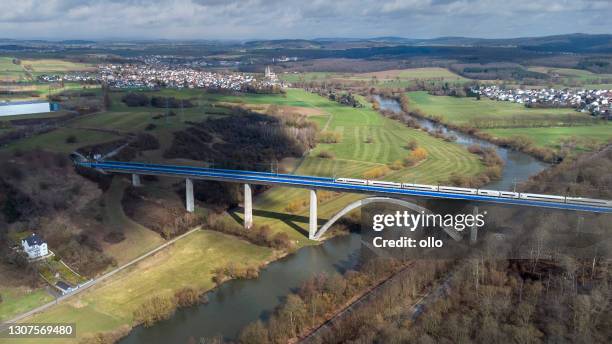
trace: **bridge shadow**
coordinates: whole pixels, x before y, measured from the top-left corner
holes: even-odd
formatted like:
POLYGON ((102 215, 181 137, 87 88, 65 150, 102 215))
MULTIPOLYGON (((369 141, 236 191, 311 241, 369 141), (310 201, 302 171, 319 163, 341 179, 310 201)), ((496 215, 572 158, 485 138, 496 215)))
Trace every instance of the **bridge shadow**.
MULTIPOLYGON (((253 216, 279 220, 281 221, 306 237, 308 237, 308 231, 309 217, 307 216, 284 213, 264 210, 253 209, 253 216), (300 224, 304 224, 305 228, 299 225, 300 224)), ((244 214, 244 207, 237 207, 232 209, 228 210, 228 214, 237 222, 244 227, 244 219, 237 214, 244 214)), ((318 225, 319 227, 328 220, 322 219, 317 219, 318 225)), ((256 219, 254 219, 255 225, 256 223, 256 219)))

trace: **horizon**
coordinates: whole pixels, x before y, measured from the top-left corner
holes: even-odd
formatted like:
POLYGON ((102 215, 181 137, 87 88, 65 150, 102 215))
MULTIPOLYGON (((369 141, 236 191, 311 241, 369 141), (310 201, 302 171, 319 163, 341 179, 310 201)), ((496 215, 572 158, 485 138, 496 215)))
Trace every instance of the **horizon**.
POLYGON ((491 39, 550 36, 581 32, 592 34, 612 34, 612 24, 608 19, 612 10, 612 3, 601 0, 561 0, 554 4, 541 0, 522 0, 509 2, 501 0, 399 0, 378 2, 369 0, 326 2, 317 0, 308 3, 292 0, 286 2, 254 0, 243 1, 191 0, 178 0, 171 2, 160 0, 145 4, 134 0, 101 2, 97 1, 56 0, 51 2, 6 0, 0 13, 0 32, 9 39, 50 40, 132 40, 164 39, 173 40, 246 40, 313 39, 319 37, 361 38, 366 37, 409 37, 417 39, 429 39, 441 37, 473 37, 491 39))
POLYGON ((135 41, 148 42, 160 42, 164 41, 183 42, 238 42, 243 43, 263 41, 326 41, 347 40, 362 41, 392 39, 417 40, 424 40, 422 41, 445 39, 463 39, 486 40, 506 40, 574 36, 604 36, 608 35, 612 37, 612 33, 594 33, 572 32, 543 35, 532 35, 514 36, 494 37, 460 36, 455 35, 445 36, 420 37, 400 36, 360 36, 350 37, 346 36, 326 37, 303 37, 305 38, 282 37, 260 38, 262 37, 244 38, 212 39, 199 38, 201 39, 189 38, 146 38, 142 37, 124 38, 117 37, 97 38, 63 38, 59 37, 50 39, 37 37, 20 38, 0 37, 0 40, 9 41, 40 41, 57 43, 61 43, 67 41, 88 41, 97 43, 110 42, 131 42, 135 41))

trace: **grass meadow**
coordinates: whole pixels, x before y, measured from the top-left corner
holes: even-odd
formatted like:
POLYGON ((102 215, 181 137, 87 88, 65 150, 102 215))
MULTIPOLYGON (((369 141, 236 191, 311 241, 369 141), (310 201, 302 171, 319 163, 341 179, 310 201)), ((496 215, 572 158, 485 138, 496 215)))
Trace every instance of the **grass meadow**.
POLYGON ((470 80, 452 72, 445 68, 433 67, 419 68, 403 69, 364 73, 340 73, 318 72, 294 73, 285 73, 280 75, 280 78, 291 83, 317 81, 322 81, 348 83, 360 82, 369 85, 381 88, 402 88, 412 86, 417 80, 435 84, 444 83, 464 83, 470 80))

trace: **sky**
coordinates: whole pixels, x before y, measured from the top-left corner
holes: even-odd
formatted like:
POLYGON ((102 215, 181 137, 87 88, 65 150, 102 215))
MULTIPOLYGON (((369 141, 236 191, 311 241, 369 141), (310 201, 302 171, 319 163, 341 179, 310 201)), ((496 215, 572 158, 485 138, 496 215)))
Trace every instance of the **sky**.
POLYGON ((445 36, 458 36, 492 38, 502 38, 551 35, 569 33, 612 33, 612 0, 354 0, 109 0, 0 0, 0 38, 31 39, 218 39, 264 39, 342 37, 365 38, 369 37, 392 36, 411 38, 429 38, 445 36))

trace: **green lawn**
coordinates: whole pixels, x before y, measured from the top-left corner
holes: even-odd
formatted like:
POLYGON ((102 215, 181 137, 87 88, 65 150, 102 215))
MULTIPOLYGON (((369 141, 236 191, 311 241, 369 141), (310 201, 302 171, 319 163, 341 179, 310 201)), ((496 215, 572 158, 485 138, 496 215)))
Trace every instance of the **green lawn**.
POLYGON ((53 297, 43 289, 30 290, 26 290, 23 288, 10 288, 0 287, 0 294, 2 297, 2 301, 0 304, 0 322, 10 319, 17 315, 44 304, 53 300, 53 297))
MULTIPOLYGON (((6 86, 0 86, 0 90, 4 90, 14 92, 21 92, 23 93, 11 94, 4 94, 0 95, 0 100, 15 101, 47 100, 47 96, 50 94, 57 94, 68 91, 87 89, 88 90, 95 91, 99 89, 99 85, 83 85, 79 83, 71 82, 65 82, 62 88, 56 84, 39 83, 20 85, 21 84, 6 86)), ((1 78, 1 71, 0 76, 1 78)))
POLYGON ((0 117, 0 122, 6 122, 14 120, 32 119, 47 118, 52 118, 59 117, 63 116, 67 114, 65 111, 55 111, 57 112, 53 112, 34 114, 20 115, 8 116, 4 116, 0 117))
POLYGON ((17 149, 28 150, 39 148, 47 150, 65 153, 69 153, 82 146, 106 142, 120 138, 119 136, 106 132, 91 130, 68 128, 60 128, 49 132, 13 142, 8 145, 8 149, 13 150, 17 149), (77 137, 77 142, 73 143, 67 143, 66 139, 71 136, 77 137))
POLYGON ((0 57, 0 81, 32 81, 32 78, 42 74, 51 74, 64 73, 74 71, 91 71, 95 69, 95 66, 90 64, 80 63, 57 59, 21 60, 21 64, 13 64, 13 57, 0 57))
POLYGON ((483 99, 479 101, 474 98, 460 98, 441 96, 433 96, 423 92, 410 92, 409 95, 411 107, 418 109, 428 116, 438 116, 445 122, 457 125, 466 125, 479 128, 483 131, 491 134, 496 137, 509 137, 524 136, 532 140, 535 146, 549 148, 556 150, 561 148, 561 142, 571 138, 575 139, 577 144, 576 149, 583 150, 592 148, 594 144, 600 144, 612 140, 612 125, 593 118, 587 114, 578 113, 571 109, 533 109, 527 108, 520 104, 483 99), (562 123, 567 123, 569 116, 585 122, 574 126, 558 125, 562 123))
POLYGON ((21 61, 21 65, 25 68, 29 69, 33 72, 42 73, 61 73, 75 71, 92 71, 96 68, 94 65, 69 61, 65 60, 55 59, 27 59, 21 61))
POLYGON ((118 176, 113 179, 109 189, 105 192, 104 197, 105 211, 103 220, 104 224, 108 231, 118 231, 125 234, 125 239, 119 243, 113 244, 105 243, 104 252, 111 256, 116 260, 118 265, 124 264, 164 243, 164 241, 159 234, 135 222, 125 215, 121 203, 125 188, 129 185, 127 181, 118 176))
POLYGON ((13 59, 9 57, 0 57, 0 81, 20 81, 26 79, 26 75, 24 70, 22 66, 13 63, 13 59))
POLYGON ((570 83, 574 81, 579 81, 585 84, 591 83, 594 81, 598 81, 602 79, 612 79, 612 74, 599 74, 593 73, 587 70, 566 68, 538 67, 530 67, 529 70, 547 74, 553 77, 562 78, 565 84, 570 83))
MULTIPOLYGON (((561 108, 555 109, 528 108, 521 104, 491 100, 483 97, 481 100, 465 97, 461 98, 446 96, 434 96, 424 92, 408 92, 411 108, 422 110, 428 116, 439 116, 446 122, 458 125, 464 125, 477 126, 481 122, 487 125, 510 125, 513 120, 541 120, 560 121, 569 115, 576 116, 581 115, 572 109, 561 108)), ((584 113, 582 116, 589 116, 584 113)))
MULTIPOLYGON (((272 251, 267 248, 259 247, 220 233, 205 231, 197 231, 157 254, 114 276, 109 280, 43 313, 26 320, 26 322, 57 322, 76 323, 77 331, 77 339, 61 339, 49 341, 53 343, 76 343, 92 333, 115 330, 120 327, 132 324, 134 310, 145 301, 154 296, 169 296, 182 287, 190 287, 207 290, 213 288, 212 273, 215 268, 222 267, 231 262, 241 265, 258 266, 272 258, 272 251)), ((21 339, 13 341, 7 340, 2 343, 39 343, 38 339, 21 339)))
POLYGON ((413 68, 409 69, 393 70, 365 73, 339 73, 319 72, 291 73, 281 74, 280 78, 288 82, 298 82, 321 81, 325 80, 329 81, 349 83, 354 82, 364 82, 370 85, 375 85, 378 87, 387 88, 408 87, 414 84, 416 80, 425 81, 436 84, 441 83, 463 83, 470 80, 443 68, 431 67, 426 68, 413 68))
POLYGON ((576 140, 576 148, 580 150, 585 150, 593 144, 599 144, 612 141, 612 124, 604 124, 589 126, 565 127, 537 128, 503 129, 491 129, 483 131, 491 134, 496 137, 503 137, 524 136, 530 138, 538 146, 551 148, 555 150, 561 148, 562 141, 572 138, 576 140))

